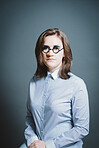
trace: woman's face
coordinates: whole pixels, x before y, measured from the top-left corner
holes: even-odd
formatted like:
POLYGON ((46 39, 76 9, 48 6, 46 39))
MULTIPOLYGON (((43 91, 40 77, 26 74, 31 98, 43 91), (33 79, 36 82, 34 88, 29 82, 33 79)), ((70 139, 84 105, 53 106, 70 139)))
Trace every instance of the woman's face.
POLYGON ((61 37, 59 37, 55 35, 49 35, 51 36, 47 36, 44 41, 44 47, 48 47, 47 46, 51 49, 55 48, 54 47, 58 48, 57 47, 60 49, 61 49, 63 50, 61 50, 57 53, 55 53, 51 50, 48 51, 50 52, 45 53, 42 51, 43 62, 47 67, 49 72, 51 73, 60 68, 62 64, 62 59, 64 56, 64 51, 62 42, 60 38, 61 37))

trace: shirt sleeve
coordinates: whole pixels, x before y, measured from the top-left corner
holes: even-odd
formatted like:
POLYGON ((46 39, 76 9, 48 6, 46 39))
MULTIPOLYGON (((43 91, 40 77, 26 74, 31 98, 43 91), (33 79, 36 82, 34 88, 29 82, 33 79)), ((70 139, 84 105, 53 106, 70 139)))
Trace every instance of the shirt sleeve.
POLYGON ((26 128, 24 133, 26 141, 27 141, 27 146, 28 146, 36 140, 38 140, 38 138, 36 134, 35 133, 35 125, 34 121, 33 116, 30 109, 30 86, 29 84, 28 96, 27 103, 27 107, 26 120, 26 124, 27 128, 26 128))
MULTIPOLYGON (((71 102, 72 108, 72 112, 73 124, 74 124, 72 129, 70 129, 70 130, 63 133, 59 136, 54 139, 52 140, 54 141, 49 141, 50 144, 47 145, 53 144, 54 146, 52 148, 56 147, 59 148, 65 146, 70 146, 81 140, 81 139, 89 133, 89 106, 88 95, 85 83, 82 81, 79 86, 72 99, 72 104, 71 102)), ((49 148, 49 147, 50 146, 46 147, 49 148)))
POLYGON ((47 141, 45 142, 46 148, 56 148, 53 140, 49 140, 51 141, 47 141))

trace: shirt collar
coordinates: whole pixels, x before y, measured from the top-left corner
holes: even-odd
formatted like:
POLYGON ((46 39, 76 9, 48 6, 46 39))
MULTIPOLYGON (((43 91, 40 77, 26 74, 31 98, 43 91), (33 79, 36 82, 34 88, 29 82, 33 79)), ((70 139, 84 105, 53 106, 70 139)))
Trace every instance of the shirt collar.
POLYGON ((48 75, 52 75, 51 76, 54 80, 58 78, 59 76, 59 69, 58 69, 53 72, 52 73, 48 72, 48 75))

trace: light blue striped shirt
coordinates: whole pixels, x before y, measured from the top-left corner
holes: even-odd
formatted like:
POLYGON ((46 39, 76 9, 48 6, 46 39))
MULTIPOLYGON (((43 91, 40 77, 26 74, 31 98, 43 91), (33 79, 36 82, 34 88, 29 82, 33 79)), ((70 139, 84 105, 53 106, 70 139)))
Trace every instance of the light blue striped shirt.
POLYGON ((83 80, 80 78, 71 73, 69 73, 71 77, 68 79, 61 79, 58 74, 58 69, 51 74, 47 73, 49 74, 47 76, 40 79, 39 79, 35 76, 30 80, 29 87, 29 91, 27 103, 27 110, 26 123, 27 127, 24 132, 28 147, 33 141, 37 140, 41 140, 45 142, 46 146, 46 148, 82 148, 82 143, 83 145, 82 138, 85 136, 89 133, 89 108, 88 95, 87 91, 86 86, 83 80))

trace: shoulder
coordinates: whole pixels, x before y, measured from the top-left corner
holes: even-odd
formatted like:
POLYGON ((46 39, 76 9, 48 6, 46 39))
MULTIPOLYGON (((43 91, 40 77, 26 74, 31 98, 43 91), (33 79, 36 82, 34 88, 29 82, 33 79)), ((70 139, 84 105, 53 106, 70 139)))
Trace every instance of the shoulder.
POLYGON ((71 78, 70 76, 70 78, 72 83, 75 88, 80 89, 86 88, 86 85, 84 80, 78 76, 74 75, 76 74, 70 73, 71 78))
POLYGON ((32 84, 38 83, 44 81, 45 77, 41 78, 37 78, 37 76, 36 75, 32 75, 34 76, 30 79, 29 83, 32 84))
POLYGON ((37 78, 34 74, 33 77, 30 79, 30 83, 38 81, 37 80, 37 78))
POLYGON ((36 83, 37 81, 37 77, 34 75, 31 79, 30 77, 29 86, 30 87, 28 87, 31 92, 33 92, 33 90, 35 90, 36 83))

